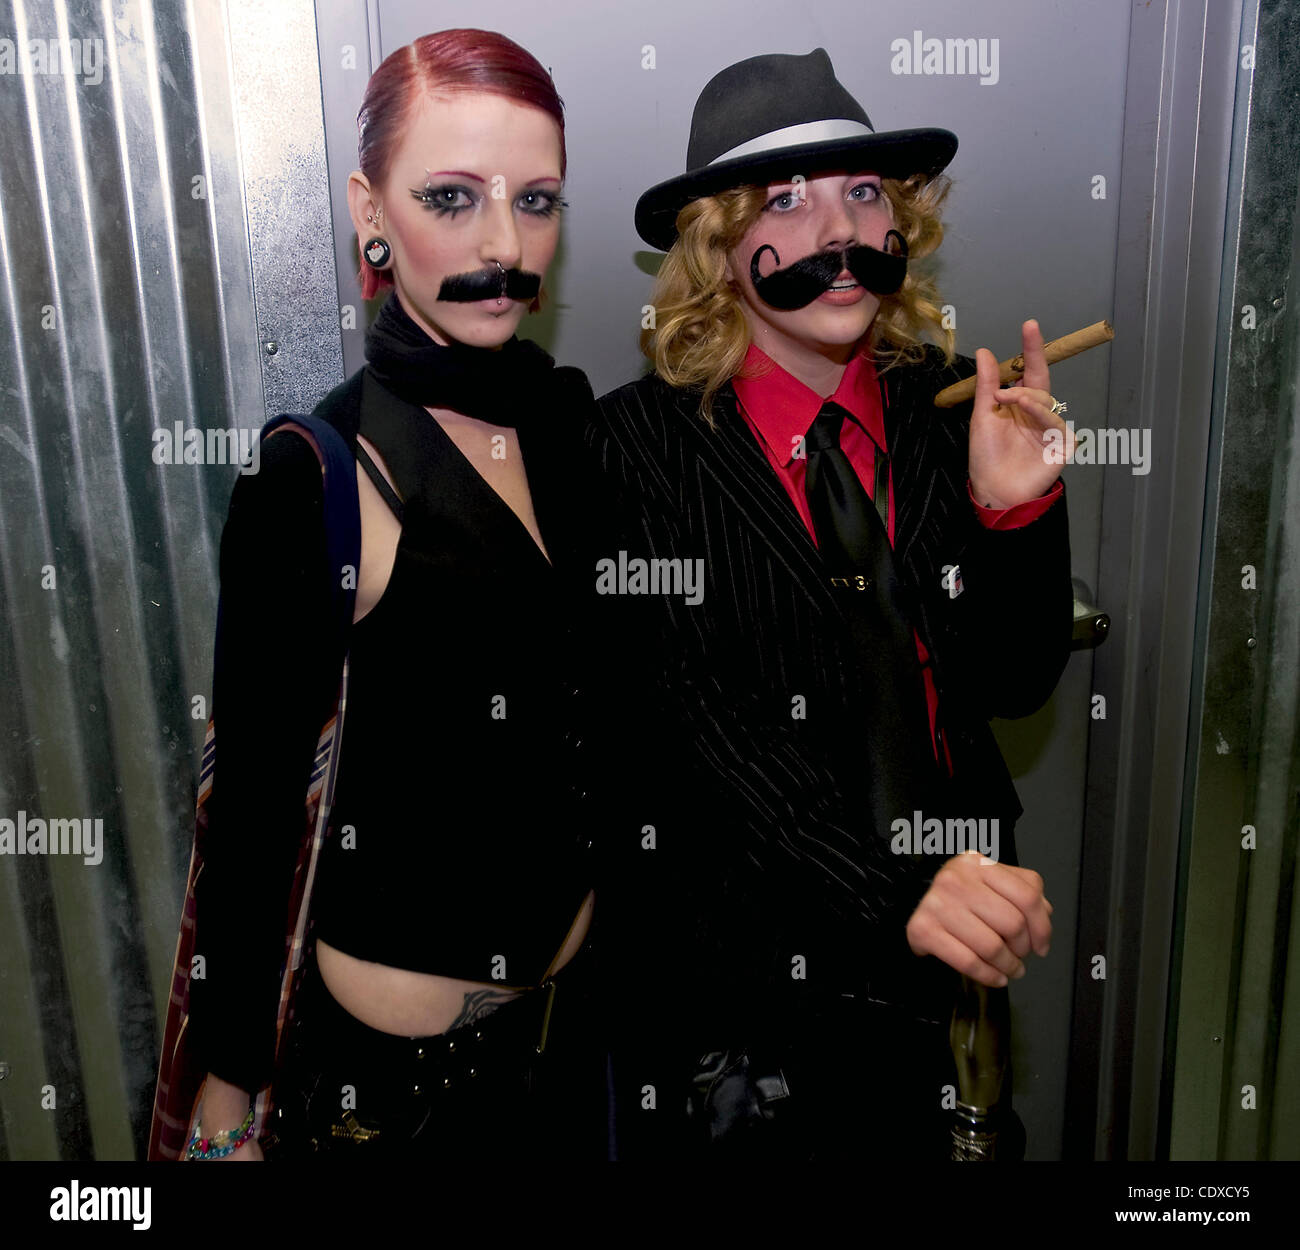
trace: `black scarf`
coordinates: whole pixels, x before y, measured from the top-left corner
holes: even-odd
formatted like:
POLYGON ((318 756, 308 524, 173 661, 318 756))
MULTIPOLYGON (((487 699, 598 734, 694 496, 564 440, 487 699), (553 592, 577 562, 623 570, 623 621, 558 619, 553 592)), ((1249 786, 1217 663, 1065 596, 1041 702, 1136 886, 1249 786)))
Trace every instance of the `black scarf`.
POLYGON ((403 399, 422 407, 444 408, 497 425, 516 428, 529 414, 545 410, 545 401, 555 381, 554 359, 536 343, 513 336, 498 349, 473 347, 454 342, 446 346, 435 343, 408 315, 393 291, 366 332, 365 349, 369 369, 380 383, 403 399))

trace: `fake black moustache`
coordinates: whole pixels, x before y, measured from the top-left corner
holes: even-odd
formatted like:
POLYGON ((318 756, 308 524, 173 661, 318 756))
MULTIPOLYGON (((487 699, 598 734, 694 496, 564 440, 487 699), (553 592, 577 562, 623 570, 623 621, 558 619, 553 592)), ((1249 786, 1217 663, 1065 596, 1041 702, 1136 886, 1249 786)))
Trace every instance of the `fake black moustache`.
POLYGON ((886 233, 885 245, 893 251, 884 251, 865 245, 823 251, 803 258, 782 269, 778 268, 765 277, 759 275, 759 261, 764 252, 771 251, 778 267, 781 259, 772 245, 764 245, 755 251, 750 264, 750 274, 756 293, 764 302, 777 309, 788 311, 805 307, 831 287, 846 269, 861 286, 877 294, 892 294, 900 288, 905 278, 909 248, 904 237, 895 229, 886 233))
POLYGON ((441 301, 469 302, 503 296, 512 299, 531 300, 538 294, 541 282, 540 275, 514 268, 508 269, 497 267, 464 274, 448 276, 441 285, 438 297, 441 301))

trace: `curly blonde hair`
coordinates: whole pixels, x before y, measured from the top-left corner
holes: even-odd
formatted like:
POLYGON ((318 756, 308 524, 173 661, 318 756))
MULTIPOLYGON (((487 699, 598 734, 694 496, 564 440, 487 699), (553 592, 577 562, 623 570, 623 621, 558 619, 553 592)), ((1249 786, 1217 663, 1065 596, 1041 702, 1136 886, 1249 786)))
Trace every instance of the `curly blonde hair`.
MULTIPOLYGON (((758 218, 768 198, 766 186, 743 186, 689 202, 677 216, 678 237, 661 265, 651 297, 656 325, 641 332, 641 350, 653 363, 656 373, 672 386, 700 391, 700 416, 712 426, 711 404, 718 390, 740 370, 751 340, 738 289, 725 276, 727 257, 758 218)), ((879 372, 925 359, 925 331, 935 334, 949 366, 955 357, 955 334, 943 322, 940 296, 934 278, 916 270, 914 263, 936 251, 945 233, 938 213, 953 184, 946 175, 915 174, 905 180, 882 178, 882 189, 892 208, 895 227, 909 243, 909 269, 900 291, 883 297, 867 336, 867 349, 874 353, 879 372)))

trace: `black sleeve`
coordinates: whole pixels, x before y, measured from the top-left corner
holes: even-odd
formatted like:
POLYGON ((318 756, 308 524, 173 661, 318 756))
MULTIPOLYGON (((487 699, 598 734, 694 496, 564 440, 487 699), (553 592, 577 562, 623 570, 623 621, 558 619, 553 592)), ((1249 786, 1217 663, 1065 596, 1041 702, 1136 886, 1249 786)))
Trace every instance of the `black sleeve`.
MULTIPOLYGON (((960 501, 967 539, 955 559, 960 568, 961 592, 952 596, 940 568, 932 570, 925 596, 943 637, 947 693, 956 695, 982 717, 1018 718, 1036 711, 1052 693, 1069 657, 1073 624, 1073 598, 1066 491, 1062 492, 1040 517, 1021 527, 999 531, 981 525, 968 498, 960 501)), ((969 425, 974 400, 955 410, 962 422, 952 477, 963 482, 968 478, 969 425)), ((976 372, 973 358, 958 356, 936 384, 936 388, 976 372)))
POLYGON ((214 671, 212 709, 216 746, 206 857, 196 889, 196 953, 204 958, 204 976, 191 978, 190 1029, 206 1070, 253 1093, 270 1081, 289 887, 304 817, 304 805, 317 740, 336 691, 328 651, 330 603, 320 463, 308 442, 288 430, 265 440, 258 473, 238 477, 220 542, 221 652, 214 671))
POLYGON ((1073 604, 1067 507, 1064 489, 1043 515, 1023 527, 998 531, 974 523, 974 535, 960 562, 963 592, 950 602, 950 630, 967 695, 984 717, 1025 717, 1039 708, 1052 693, 1069 657, 1073 624, 1073 604))

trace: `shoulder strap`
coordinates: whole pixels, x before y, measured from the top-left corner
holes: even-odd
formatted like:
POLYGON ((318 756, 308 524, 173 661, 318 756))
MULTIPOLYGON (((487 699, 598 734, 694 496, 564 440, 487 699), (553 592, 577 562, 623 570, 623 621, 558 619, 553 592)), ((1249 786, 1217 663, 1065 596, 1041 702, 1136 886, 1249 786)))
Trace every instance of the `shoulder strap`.
MULTIPOLYGON (((331 592, 331 621, 335 654, 340 666, 347 652, 360 566, 361 536, 358 493, 352 452, 344 435, 326 420, 313 415, 280 414, 264 423, 258 435, 263 440, 274 430, 286 425, 298 427, 315 451, 323 469, 324 503, 323 508, 331 592)), ((216 635, 214 649, 216 663, 220 664, 223 631, 221 599, 218 595, 216 635)))
POLYGON ((403 519, 403 504, 399 496, 390 485, 361 443, 357 441, 354 449, 357 457, 383 499, 400 524, 403 519))
POLYGON ((280 414, 268 421, 260 431, 263 438, 282 425, 298 426, 307 433, 324 470, 324 514, 333 606, 333 615, 340 661, 345 654, 353 615, 360 562, 361 536, 358 493, 352 452, 345 437, 328 421, 313 415, 280 414))

